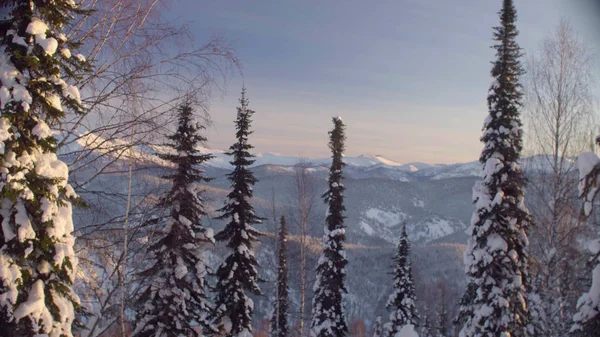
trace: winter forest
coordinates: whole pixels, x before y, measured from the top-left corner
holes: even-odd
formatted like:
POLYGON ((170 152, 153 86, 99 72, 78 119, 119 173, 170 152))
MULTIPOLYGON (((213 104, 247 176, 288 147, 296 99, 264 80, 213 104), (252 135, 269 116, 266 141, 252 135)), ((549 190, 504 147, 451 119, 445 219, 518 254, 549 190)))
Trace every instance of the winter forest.
POLYGON ((488 111, 481 111, 480 159, 464 164, 399 163, 382 156, 352 155, 353 120, 340 111, 327 111, 322 147, 326 158, 259 153, 255 146, 267 121, 248 81, 237 81, 243 62, 226 36, 209 36, 200 44, 191 43, 191 29, 160 14, 179 2, 163 0, 0 0, 0 337, 346 337, 600 337, 600 209, 595 198, 600 190, 600 166, 595 67, 599 56, 566 18, 559 21, 537 50, 523 50, 518 35, 530 26, 519 24, 519 1, 495 0, 487 37, 494 56, 488 68, 489 87, 480 88, 488 111), (237 107, 232 105, 226 119, 232 122, 228 150, 207 147, 214 124, 211 104, 227 91, 239 92, 237 107))

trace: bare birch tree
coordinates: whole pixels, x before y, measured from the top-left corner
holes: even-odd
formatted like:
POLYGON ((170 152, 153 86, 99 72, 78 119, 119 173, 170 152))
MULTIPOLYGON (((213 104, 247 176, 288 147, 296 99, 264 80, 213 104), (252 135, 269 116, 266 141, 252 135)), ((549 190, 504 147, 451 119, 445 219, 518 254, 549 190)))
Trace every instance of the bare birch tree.
POLYGON ((544 316, 542 324, 549 336, 562 336, 567 334, 570 320, 575 309, 577 294, 577 280, 573 272, 581 261, 576 239, 582 232, 584 223, 580 223, 576 189, 578 179, 574 157, 589 147, 589 136, 594 119, 594 98, 593 55, 587 45, 577 35, 567 21, 563 19, 553 34, 542 42, 539 52, 528 59, 527 67, 527 81, 525 87, 526 98, 525 102, 527 127, 526 149, 530 157, 525 166, 529 181, 528 188, 529 208, 534 218, 534 225, 530 236, 533 261, 532 265, 538 278, 534 283, 541 298, 544 316))
POLYGON ((307 280, 307 256, 310 243, 310 231, 312 222, 313 212, 317 195, 317 189, 315 177, 310 173, 308 164, 305 159, 300 159, 298 163, 294 168, 294 173, 290 194, 292 196, 291 203, 290 217, 294 226, 296 226, 299 233, 299 244, 300 252, 299 256, 300 274, 300 287, 299 291, 300 305, 297 318, 298 324, 299 336, 303 336, 305 329, 306 311, 307 287, 309 280, 307 280))
POLYGON ((126 309, 143 281, 135 278, 137 271, 141 268, 147 242, 152 240, 152 226, 146 225, 162 211, 151 206, 165 189, 165 182, 152 177, 166 164, 143 152, 159 151, 163 138, 173 119, 174 107, 184 95, 193 97, 204 113, 205 122, 209 123, 208 109, 211 96, 224 90, 227 80, 241 66, 231 47, 223 37, 214 36, 198 46, 188 26, 168 19, 164 14, 174 2, 170 0, 83 0, 82 8, 91 10, 91 15, 77 17, 67 34, 82 41, 81 52, 84 57, 96 65, 88 76, 77 79, 88 112, 85 116, 69 115, 62 124, 51 126, 60 133, 60 155, 67 162, 72 173, 72 184, 90 207, 77 213, 78 251, 85 274, 78 283, 78 292, 82 295, 82 299, 95 315, 88 322, 88 336, 95 337, 117 325, 120 312, 126 309), (132 182, 131 189, 122 187, 132 182), (128 199, 132 205, 125 208, 128 199), (126 290, 122 295, 118 289, 126 290), (135 133, 130 132, 135 125, 135 133))
POLYGON ((81 17, 69 34, 78 37, 83 43, 84 56, 96 65, 93 72, 79 81, 89 113, 84 116, 72 116, 64 125, 56 126, 65 136, 61 144, 72 159, 71 169, 75 171, 90 164, 90 150, 110 145, 111 149, 107 152, 110 158, 119 158, 127 151, 129 128, 132 123, 136 123, 136 135, 133 146, 155 142, 160 136, 166 123, 171 120, 172 106, 184 95, 195 95, 204 110, 213 89, 223 89, 229 75, 240 65, 231 48, 222 37, 215 36, 201 46, 194 46, 194 38, 187 25, 176 25, 166 19, 162 13, 169 8, 170 0, 85 0, 82 8, 93 10, 91 15, 81 17), (138 102, 138 114, 132 114, 128 102, 134 99, 138 102))

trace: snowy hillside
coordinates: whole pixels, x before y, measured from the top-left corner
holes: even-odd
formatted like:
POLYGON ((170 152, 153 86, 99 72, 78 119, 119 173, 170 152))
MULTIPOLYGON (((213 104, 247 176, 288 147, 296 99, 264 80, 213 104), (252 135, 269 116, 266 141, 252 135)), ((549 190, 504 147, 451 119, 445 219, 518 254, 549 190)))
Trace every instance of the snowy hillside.
POLYGON ((417 243, 430 242, 458 232, 466 229, 466 224, 460 220, 449 219, 439 215, 431 214, 424 216, 417 220, 411 216, 397 209, 390 211, 383 210, 375 208, 370 208, 364 211, 359 223, 362 230, 368 235, 380 238, 392 243, 397 242, 403 224, 407 223, 407 231, 412 240, 417 243))

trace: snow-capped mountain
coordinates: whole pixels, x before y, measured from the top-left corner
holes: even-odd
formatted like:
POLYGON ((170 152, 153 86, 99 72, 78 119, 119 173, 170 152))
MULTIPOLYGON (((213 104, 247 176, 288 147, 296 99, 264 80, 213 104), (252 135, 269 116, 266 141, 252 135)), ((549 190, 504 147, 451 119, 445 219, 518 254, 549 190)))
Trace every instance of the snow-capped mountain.
MULTIPOLYGON (((347 172, 354 178, 386 178, 401 181, 414 181, 426 179, 438 180, 442 179, 475 176, 481 176, 480 164, 476 161, 462 164, 429 164, 417 162, 402 164, 380 155, 363 155, 356 156, 345 156, 344 161, 347 165, 347 172)), ((321 167, 329 167, 330 158, 301 158, 273 153, 264 152, 256 154, 254 167, 269 165, 274 170, 279 166, 279 170, 293 172, 293 167, 301 164, 317 170, 321 167)), ((209 161, 208 165, 213 167, 227 169, 231 168, 228 157, 224 151, 201 148, 202 153, 210 153, 215 157, 209 161)), ((156 152, 163 149, 155 147, 156 152)))
MULTIPOLYGON (((364 179, 371 178, 388 179, 405 182, 479 176, 481 175, 480 164, 476 161, 468 163, 452 164, 429 164, 417 162, 402 164, 380 155, 361 155, 357 156, 345 156, 344 160, 347 165, 347 176, 354 179, 364 179)), ((88 148, 94 148, 94 152, 99 156, 113 157, 126 155, 131 156, 137 161, 157 165, 169 165, 156 155, 168 150, 166 147, 158 145, 133 147, 124 154, 125 142, 118 140, 107 140, 98 135, 86 134, 71 141, 60 151, 65 157, 88 148)), ((253 167, 269 166, 272 171, 288 172, 293 173, 293 167, 300 164, 307 166, 316 171, 320 171, 329 166, 330 158, 302 158, 267 152, 257 153, 253 167)), ((202 147, 197 149, 203 153, 211 153, 214 157, 207 163, 209 167, 228 170, 232 167, 229 162, 230 158, 223 150, 210 149, 202 147)))
MULTIPOLYGON (((378 178, 409 182, 410 181, 436 180, 454 178, 480 176, 481 172, 479 162, 474 162, 459 164, 428 164, 419 162, 402 164, 380 155, 361 155, 357 156, 345 156, 344 160, 347 165, 347 175, 355 179, 378 178)), ((85 134, 73 139, 59 151, 66 157, 92 147, 97 156, 115 157, 124 155, 124 148, 127 148, 126 156, 132 156, 136 161, 159 165, 169 165, 156 155, 168 151, 166 147, 159 145, 128 147, 125 141, 117 140, 108 140, 94 134, 85 134)), ((293 167, 300 164, 307 166, 314 170, 319 171, 329 166, 331 158, 302 158, 267 152, 258 152, 253 167, 258 167, 267 165, 274 171, 293 172, 293 167)), ((211 167, 228 170, 232 167, 229 162, 230 158, 223 150, 211 149, 203 147, 197 149, 203 153, 211 153, 214 157, 206 164, 211 167)))
MULTIPOLYGON (((358 156, 345 156, 344 160, 347 165, 346 172, 348 177, 355 179, 377 178, 408 182, 412 181, 439 180, 466 177, 481 177, 483 173, 481 165, 478 161, 452 164, 430 164, 418 162, 400 163, 380 155, 360 155, 358 156)), ((302 158, 267 152, 257 153, 253 167, 268 166, 271 171, 294 173, 294 167, 301 164, 308 167, 314 171, 324 171, 329 166, 330 158, 302 158)), ((123 155, 122 151, 115 150, 124 146, 124 142, 117 140, 108 141, 97 135, 89 134, 78 138, 60 151, 64 154, 75 153, 84 148, 95 147, 94 151, 101 155, 110 156, 123 155)), ((141 162, 151 163, 159 165, 167 165, 156 155, 167 150, 164 146, 154 145, 150 146, 137 146, 126 153, 141 162)), ((525 169, 537 172, 542 172, 551 169, 551 159, 546 156, 536 156, 523 159, 521 164, 525 169)), ((228 169, 232 167, 229 162, 230 159, 223 150, 211 149, 201 147, 199 152, 211 154, 215 157, 206 164, 213 168, 228 169)), ((568 159, 574 166, 575 161, 568 159)))
MULTIPOLYGON (((318 166, 329 165, 331 158, 301 158, 294 156, 288 156, 275 153, 263 152, 255 154, 256 158, 253 166, 269 165, 280 166, 294 166, 300 164, 311 166, 318 166)), ((409 164, 401 164, 379 155, 361 155, 354 157, 344 157, 346 164, 350 166, 367 168, 377 166, 383 166, 392 167, 402 171, 418 171, 417 168, 409 164)), ((215 157, 207 164, 215 167, 226 168, 230 168, 229 157, 221 150, 210 150, 203 147, 202 152, 207 153, 212 153, 215 157)))
MULTIPOLYGON (((350 176, 357 179, 372 178, 384 178, 401 181, 436 180, 452 178, 475 176, 481 176, 480 164, 476 161, 467 163, 453 164, 449 165, 445 164, 428 164, 419 162, 402 164, 389 159, 380 155, 360 155, 358 156, 345 156, 344 161, 347 165, 347 171, 350 176)), ((301 158, 271 153, 257 153, 253 167, 268 165, 275 167, 287 168, 291 171, 292 167, 300 164, 315 168, 322 167, 328 167, 330 162, 330 158, 301 158)), ((203 149, 204 153, 212 153, 215 157, 207 164, 211 166, 227 169, 231 167, 228 156, 223 151, 203 149)))

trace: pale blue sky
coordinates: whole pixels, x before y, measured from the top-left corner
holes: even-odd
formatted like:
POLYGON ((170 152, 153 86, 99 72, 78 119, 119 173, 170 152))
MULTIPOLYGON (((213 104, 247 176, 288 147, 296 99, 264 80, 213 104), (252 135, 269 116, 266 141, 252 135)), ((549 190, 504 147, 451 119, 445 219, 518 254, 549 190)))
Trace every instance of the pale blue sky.
MULTIPOLYGON (((493 58, 491 27, 497 25, 501 0, 388 0, 268 1, 211 1, 182 0, 174 2, 172 15, 190 24, 198 44, 215 32, 230 40, 243 64, 243 78, 237 75, 229 82, 226 95, 213 99, 211 113, 214 123, 208 134, 210 148, 226 149, 233 141, 232 123, 243 80, 247 88, 251 107, 255 110, 253 143, 259 152, 274 152, 295 156, 319 157, 328 156, 327 132, 331 127, 330 117, 340 114, 347 125, 347 155, 380 154, 400 162, 446 163, 472 161, 478 158, 481 147, 479 140, 482 122, 487 112, 486 97, 489 82, 490 62, 493 58)), ((519 42, 526 52, 531 52, 555 27, 561 16, 567 17, 584 36, 594 36, 582 9, 574 5, 578 0, 515 0, 518 13, 519 42)))

